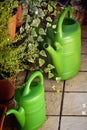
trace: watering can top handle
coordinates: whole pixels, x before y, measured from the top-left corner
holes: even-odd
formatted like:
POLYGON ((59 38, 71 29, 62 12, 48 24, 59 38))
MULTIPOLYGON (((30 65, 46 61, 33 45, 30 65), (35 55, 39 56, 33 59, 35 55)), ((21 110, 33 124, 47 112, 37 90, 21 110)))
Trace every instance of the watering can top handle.
POLYGON ((27 96, 29 94, 30 90, 30 86, 33 80, 37 77, 40 79, 40 82, 43 86, 43 76, 41 72, 39 71, 37 71, 33 73, 28 79, 25 86, 22 96, 27 96))
POLYGON ((68 17, 71 18, 73 17, 72 9, 71 6, 67 6, 62 13, 58 21, 57 31, 59 34, 61 38, 62 34, 62 24, 65 17, 67 13, 69 13, 68 17))

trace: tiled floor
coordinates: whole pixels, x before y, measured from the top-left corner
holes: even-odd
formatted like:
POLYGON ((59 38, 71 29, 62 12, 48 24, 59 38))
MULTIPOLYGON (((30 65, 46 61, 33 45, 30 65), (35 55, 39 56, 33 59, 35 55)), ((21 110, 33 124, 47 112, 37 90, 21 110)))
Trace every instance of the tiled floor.
MULTIPOLYGON (((45 91, 46 109, 46 120, 42 127, 38 130, 87 130, 87 34, 86 29, 87 31, 87 26, 83 26, 82 29, 82 37, 81 62, 81 67, 79 73, 74 77, 73 78, 66 81, 62 81, 58 83, 57 84, 55 80, 49 80, 45 79, 44 81, 45 91), (53 88, 51 87, 54 86, 53 88)), ((4 130, 18 130, 16 123, 14 121, 10 120, 10 121, 9 125, 7 122, 7 126, 2 129, 4 130), (11 126, 12 123, 12 128, 11 126)), ((19 78, 17 83, 20 84, 25 81, 26 77, 26 72, 22 72, 24 73, 18 76, 19 78)), ((16 119, 15 120, 16 122, 16 119)))
POLYGON ((86 29, 87 31, 87 26, 83 26, 82 29, 82 40, 81 57, 81 68, 78 74, 74 77, 73 78, 66 81, 62 81, 59 83, 57 83, 53 80, 46 80, 45 78, 45 85, 44 83, 45 89, 46 109, 46 111, 47 117, 45 122, 43 126, 38 130, 87 130, 87 36, 86 29), (56 90, 58 90, 58 92, 53 90, 52 87, 54 85, 56 86, 56 90))

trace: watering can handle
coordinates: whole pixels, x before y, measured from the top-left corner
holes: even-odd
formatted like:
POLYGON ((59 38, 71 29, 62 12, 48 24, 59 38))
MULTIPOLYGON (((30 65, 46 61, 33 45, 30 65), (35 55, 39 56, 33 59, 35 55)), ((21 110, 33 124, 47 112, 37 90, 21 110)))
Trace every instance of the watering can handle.
POLYGON ((28 79, 25 86, 22 96, 27 96, 29 94, 30 90, 30 86, 33 80, 37 77, 41 80, 40 81, 41 85, 43 85, 43 76, 41 72, 39 71, 37 71, 33 73, 28 79))
POLYGON ((71 18, 73 17, 72 9, 71 6, 69 6, 65 8, 60 17, 58 21, 57 30, 58 34, 59 32, 59 37, 62 37, 62 25, 64 18, 68 12, 68 17, 71 18))

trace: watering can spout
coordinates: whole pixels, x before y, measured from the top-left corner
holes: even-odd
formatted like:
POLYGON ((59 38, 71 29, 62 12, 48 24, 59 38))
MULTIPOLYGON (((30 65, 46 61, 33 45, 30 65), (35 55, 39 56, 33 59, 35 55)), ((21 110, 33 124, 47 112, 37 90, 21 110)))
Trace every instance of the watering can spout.
POLYGON ((21 126, 22 128, 24 126, 25 122, 25 112, 23 107, 20 107, 19 110, 11 109, 6 112, 6 116, 11 115, 9 114, 14 114, 21 126))
POLYGON ((55 66, 57 73, 57 74, 62 72, 59 72, 63 69, 61 69, 62 65, 61 67, 61 62, 62 58, 60 54, 62 53, 60 53, 62 50, 62 46, 57 42, 55 42, 54 45, 55 45, 55 49, 49 44, 45 43, 47 44, 44 44, 44 48, 46 49, 50 56, 52 60, 54 66, 55 66))
POLYGON ((50 55, 51 57, 52 58, 55 54, 56 56, 56 50, 50 45, 46 43, 45 45, 44 43, 44 47, 50 55))

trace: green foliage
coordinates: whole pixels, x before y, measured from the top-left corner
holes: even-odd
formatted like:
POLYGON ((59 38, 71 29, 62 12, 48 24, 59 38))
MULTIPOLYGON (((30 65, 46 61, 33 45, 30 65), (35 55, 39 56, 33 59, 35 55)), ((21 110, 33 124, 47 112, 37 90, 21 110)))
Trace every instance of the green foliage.
POLYGON ((28 70, 30 70, 30 71, 38 69, 42 71, 43 72, 47 73, 49 78, 53 77, 54 76, 51 71, 55 68, 54 67, 50 67, 50 65, 44 62, 47 57, 45 50, 43 48, 43 44, 45 41, 46 37, 46 33, 48 25, 49 24, 51 25, 52 22, 55 17, 56 14, 57 16, 57 12, 56 7, 57 3, 53 0, 48 1, 44 0, 20 0, 20 1, 22 4, 23 8, 23 12, 24 18, 23 20, 25 24, 23 24, 20 28, 20 34, 26 33, 27 34, 27 38, 25 42, 28 46, 27 47, 27 59, 26 63, 30 66, 28 66, 28 70))
POLYGON ((13 1, 15 0, 5 0, 2 2, 0 2, 0 43, 1 45, 10 43, 11 41, 9 37, 9 33, 7 32, 9 32, 8 27, 8 23, 9 19, 12 15, 14 10, 17 6, 18 5, 18 1, 17 0, 13 1))
MULTIPOLYGON (((43 48, 43 43, 45 42, 47 29, 51 24, 57 14, 56 5, 58 4, 53 0, 48 0, 50 1, 42 0, 20 0, 21 5, 22 3, 23 9, 23 17, 24 15, 23 21, 23 25, 20 27, 15 39, 16 41, 20 39, 25 36, 26 36, 26 40, 24 40, 23 44, 17 47, 13 46, 10 43, 13 41, 10 41, 8 33, 8 24, 7 22, 11 15, 14 8, 17 7, 18 2, 16 1, 18 0, 12 0, 8 1, 7 0, 5 2, 7 1, 7 6, 5 9, 6 4, 4 3, 2 4, 5 4, 4 9, 3 6, 0 1, 0 10, 1 8, 0 17, 0 44, 4 43, 2 47, 0 47, 0 74, 3 74, 3 72, 10 73, 10 76, 14 74, 24 70, 24 69, 28 69, 29 71, 40 70, 44 73, 48 74, 48 77, 51 78, 54 76, 52 72, 52 71, 54 68, 54 66, 50 64, 45 63, 47 56, 47 55, 44 49, 43 48), (10 12, 7 10, 11 10, 10 12)), ((4 77, 7 75, 3 75, 4 77)))
POLYGON ((3 78, 4 76, 4 78, 8 76, 7 75, 8 73, 10 77, 11 76, 14 74, 24 70, 26 67, 23 61, 23 59, 25 55, 24 50, 25 52, 25 46, 23 45, 19 45, 21 46, 16 47, 12 45, 7 45, 9 46, 4 45, 6 46, 1 46, 0 49, 0 76, 1 74, 3 78))

